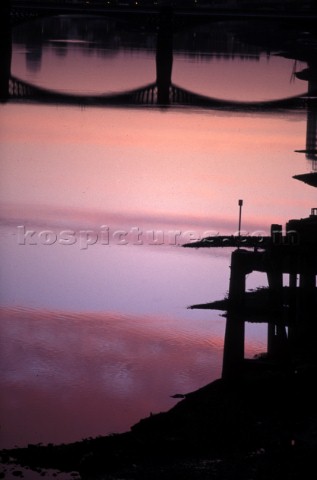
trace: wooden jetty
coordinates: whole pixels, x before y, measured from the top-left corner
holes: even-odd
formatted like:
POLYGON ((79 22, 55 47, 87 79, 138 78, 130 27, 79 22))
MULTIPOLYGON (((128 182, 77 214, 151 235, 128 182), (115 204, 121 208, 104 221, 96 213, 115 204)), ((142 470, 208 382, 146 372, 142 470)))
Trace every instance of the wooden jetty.
POLYGON ((307 184, 314 187, 317 187, 317 172, 312 172, 310 173, 295 175, 292 177, 295 179, 302 181, 307 184))
MULTIPOLYGON (((283 234, 281 225, 271 225, 271 237, 265 237, 259 249, 253 238, 222 237, 216 242, 203 240, 194 244, 185 244, 186 247, 202 247, 237 246, 231 256, 231 270, 228 299, 210 304, 209 308, 225 308, 227 312, 226 330, 225 334, 222 375, 224 379, 235 378, 244 372, 246 365, 252 363, 244 359, 245 323, 253 316, 255 321, 265 321, 268 325, 266 363, 295 369, 302 365, 317 365, 316 345, 317 341, 317 290, 316 286, 317 264, 317 208, 313 208, 308 218, 289 220, 286 225, 285 234, 283 234), (265 299, 266 305, 261 307, 261 302, 257 304, 256 293, 253 299, 253 312, 249 310, 247 299, 249 295, 246 291, 246 275, 256 271, 265 272, 269 281, 265 299), (229 239, 226 245, 221 244, 221 239, 229 239), (241 249, 241 240, 245 240, 241 249)), ((190 308, 204 308, 201 304, 190 308)))

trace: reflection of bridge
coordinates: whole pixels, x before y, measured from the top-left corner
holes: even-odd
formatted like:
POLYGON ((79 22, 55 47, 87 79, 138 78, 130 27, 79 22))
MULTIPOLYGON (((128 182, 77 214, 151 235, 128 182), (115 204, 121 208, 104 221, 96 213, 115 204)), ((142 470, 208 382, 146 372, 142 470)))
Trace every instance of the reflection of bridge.
MULTIPOLYGON (((171 9, 166 8, 161 10, 159 17, 159 26, 157 38, 156 57, 156 82, 129 91, 105 94, 74 94, 66 92, 60 92, 33 85, 11 75, 11 45, 8 41, 7 49, 2 52, 1 59, 3 66, 0 72, 0 96, 2 100, 22 100, 46 103, 56 103, 104 106, 108 105, 153 106, 165 106, 174 105, 233 110, 245 110, 260 109, 269 110, 291 108, 303 108, 312 103, 308 98, 308 92, 306 95, 268 101, 247 102, 219 99, 197 94, 191 91, 182 88, 172 83, 173 47, 173 17, 171 9)), ((313 97, 310 90, 309 97, 313 97)))
POLYGON ((171 83, 168 86, 164 101, 160 101, 160 95, 161 91, 160 86, 157 82, 129 91, 117 93, 94 95, 74 94, 59 92, 35 86, 13 76, 10 76, 9 80, 8 99, 17 100, 26 100, 37 101, 43 103, 59 103, 85 105, 136 105, 159 105, 163 106, 172 105, 194 106, 207 108, 236 109, 259 109, 294 108, 305 107, 307 100, 307 96, 299 96, 276 100, 252 102, 242 102, 231 100, 226 100, 203 96, 177 86, 171 83))
MULTIPOLYGON (((11 75, 11 45, 8 41, 7 48, 2 52, 1 59, 3 66, 0 72, 0 96, 2 100, 21 100, 45 103, 56 103, 104 106, 109 105, 118 106, 122 105, 137 106, 165 106, 174 105, 233 110, 245 110, 260 109, 269 110, 291 108, 305 108, 310 101, 306 95, 268 101, 248 102, 242 102, 231 100, 218 99, 198 94, 180 87, 172 83, 173 47, 173 14, 168 8, 161 10, 159 17, 159 26, 157 38, 156 57, 156 82, 129 91, 105 94, 74 94, 66 92, 60 92, 33 85, 11 75)), ((313 92, 309 92, 310 99, 313 92)))

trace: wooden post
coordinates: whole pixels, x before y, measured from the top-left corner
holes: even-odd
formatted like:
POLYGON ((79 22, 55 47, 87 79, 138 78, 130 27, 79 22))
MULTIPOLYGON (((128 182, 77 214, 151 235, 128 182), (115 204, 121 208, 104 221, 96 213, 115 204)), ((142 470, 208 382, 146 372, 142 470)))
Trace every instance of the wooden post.
POLYGON ((315 361, 316 351, 317 326, 316 319, 316 293, 316 275, 309 250, 301 253, 300 261, 299 299, 298 306, 298 342, 299 350, 306 361, 315 361))
POLYGON ((268 324, 267 351, 268 355, 276 358, 278 356, 283 356, 283 354, 286 338, 286 332, 285 328, 282 324, 283 294, 283 254, 281 250, 283 242, 282 229, 282 225, 273 224, 271 227, 271 246, 268 252, 268 264, 267 274, 272 311, 271 318, 268 324))
POLYGON ((231 270, 229 290, 229 304, 224 343, 222 378, 226 380, 237 377, 241 372, 244 359, 245 328, 243 314, 243 309, 245 297, 245 278, 247 273, 249 273, 249 268, 248 264, 249 252, 238 249, 233 252, 231 258, 231 270))

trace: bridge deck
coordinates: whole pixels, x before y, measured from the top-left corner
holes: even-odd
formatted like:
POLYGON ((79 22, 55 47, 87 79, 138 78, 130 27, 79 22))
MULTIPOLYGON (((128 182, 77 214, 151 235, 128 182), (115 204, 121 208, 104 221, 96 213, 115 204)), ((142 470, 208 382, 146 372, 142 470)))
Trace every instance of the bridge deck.
MULTIPOLYGON (((36 101, 42 103, 63 103, 68 104, 91 105, 160 105, 158 101, 160 86, 155 82, 130 91, 112 94, 89 95, 81 94, 72 94, 41 88, 26 82, 14 76, 10 76, 9 83, 9 90, 7 100, 25 100, 36 101)), ((204 108, 235 110, 266 110, 306 108, 307 104, 317 103, 317 98, 312 96, 308 97, 308 94, 276 100, 252 102, 245 102, 230 100, 219 99, 200 95, 182 88, 172 83, 169 88, 169 97, 164 105, 194 106, 204 108)))

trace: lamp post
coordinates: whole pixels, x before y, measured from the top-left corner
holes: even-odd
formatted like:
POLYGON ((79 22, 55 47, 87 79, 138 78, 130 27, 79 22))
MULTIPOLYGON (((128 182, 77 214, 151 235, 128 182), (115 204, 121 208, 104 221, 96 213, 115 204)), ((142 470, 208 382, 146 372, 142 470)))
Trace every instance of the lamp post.
POLYGON ((239 216, 238 233, 238 248, 240 248, 240 244, 241 230, 241 218, 242 212, 243 200, 241 199, 240 198, 238 202, 239 208, 239 216))

